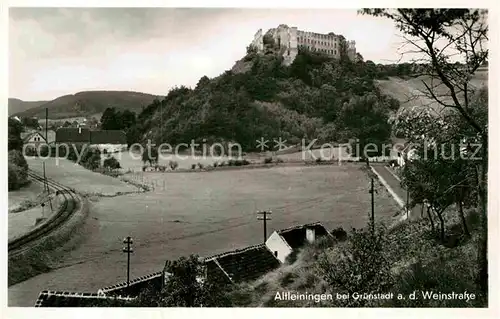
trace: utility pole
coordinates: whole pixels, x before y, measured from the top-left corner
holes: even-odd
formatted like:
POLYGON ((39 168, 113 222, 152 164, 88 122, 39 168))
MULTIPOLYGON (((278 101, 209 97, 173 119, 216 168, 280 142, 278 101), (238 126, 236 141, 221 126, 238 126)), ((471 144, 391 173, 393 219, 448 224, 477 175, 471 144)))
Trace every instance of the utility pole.
POLYGON ((48 198, 49 199, 50 209, 51 207, 51 212, 53 212, 53 208, 50 197, 50 192, 49 187, 47 181, 45 167, 45 162, 43 162, 43 166, 44 184, 44 188, 46 189, 48 198))
POLYGON ((46 121, 45 128, 45 139, 48 146, 49 141, 48 143, 48 108, 44 109, 46 110, 46 116, 45 123, 46 121))
POLYGON ((263 212, 258 211, 257 214, 263 216, 258 216, 257 220, 263 220, 264 239, 264 243, 266 242, 267 238, 267 220, 271 220, 272 219, 268 216, 272 214, 272 211, 266 212, 268 211, 261 211, 263 212))
POLYGON ((127 245, 127 246, 123 248, 123 252, 126 253, 127 253, 127 293, 129 293, 130 277, 130 255, 133 251, 134 250, 130 247, 133 242, 132 238, 129 236, 125 238, 124 237, 123 243, 127 245))
POLYGON ((375 194, 374 185, 374 180, 375 179, 371 178, 371 188, 369 192, 371 195, 371 215, 372 229, 372 233, 375 234, 375 225, 374 208, 374 192, 375 194))

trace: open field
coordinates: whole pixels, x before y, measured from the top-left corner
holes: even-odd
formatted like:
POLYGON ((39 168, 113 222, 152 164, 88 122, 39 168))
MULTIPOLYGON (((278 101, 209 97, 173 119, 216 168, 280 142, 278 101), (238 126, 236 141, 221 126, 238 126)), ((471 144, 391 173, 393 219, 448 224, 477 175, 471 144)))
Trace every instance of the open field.
POLYGON ((49 158, 44 161, 38 158, 26 157, 28 164, 31 169, 43 175, 43 162, 45 162, 46 177, 55 180, 84 194, 99 194, 108 196, 112 196, 121 193, 128 193, 138 191, 136 187, 123 182, 118 179, 95 172, 90 171, 79 165, 66 159, 60 158, 49 158))
MULTIPOLYGON (((310 161, 320 157, 327 159, 333 158, 338 159, 340 155, 343 160, 347 159, 349 155, 344 148, 337 148, 316 149, 309 151, 288 153, 286 154, 275 154, 271 152, 259 153, 250 153, 242 157, 253 163, 263 163, 266 157, 280 158, 285 162, 295 162, 310 161)), ((230 158, 227 157, 193 156, 189 154, 182 154, 177 156, 172 154, 163 154, 159 159, 159 165, 168 165, 170 160, 177 161, 179 169, 191 169, 191 165, 200 163, 205 166, 212 165, 216 162, 227 162, 230 158)), ((142 171, 143 162, 139 153, 132 153, 128 151, 111 154, 114 157, 119 161, 123 171, 125 172, 129 171, 138 172, 142 171)))
MULTIPOLYGON (((13 286, 9 287, 9 305, 31 305, 40 290, 51 289, 95 292, 98 288, 126 280, 126 256, 121 252, 123 236, 132 236, 134 240, 134 253, 131 258, 131 277, 137 277, 162 269, 165 260, 193 253, 205 256, 260 243, 263 239, 262 224, 256 220, 256 210, 273 210, 272 219, 268 225, 268 235, 274 230, 308 222, 321 221, 330 229, 341 226, 347 228, 365 226, 370 208, 369 181, 359 165, 346 164, 342 166, 280 167, 265 169, 173 174, 152 173, 144 174, 148 179, 156 179, 158 184, 165 182, 165 188, 157 187, 154 192, 126 195, 114 198, 101 198, 92 203, 84 237, 80 246, 69 253, 52 272, 40 275, 13 286)), ((375 206, 377 220, 390 220, 398 209, 394 201, 384 189, 379 187, 375 206)))

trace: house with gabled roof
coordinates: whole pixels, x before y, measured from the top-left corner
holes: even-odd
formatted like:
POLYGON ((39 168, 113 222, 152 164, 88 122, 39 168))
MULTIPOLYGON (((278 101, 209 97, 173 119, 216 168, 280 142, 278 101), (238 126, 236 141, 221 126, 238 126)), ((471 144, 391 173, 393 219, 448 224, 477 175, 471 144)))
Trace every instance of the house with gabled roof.
POLYGON ((21 133, 21 138, 23 141, 24 148, 27 150, 39 150, 41 145, 50 145, 55 142, 55 132, 51 130, 46 131, 37 131, 33 130, 35 131, 25 132, 21 133))
POLYGON ((318 222, 295 226, 273 232, 266 241, 265 245, 281 263, 285 263, 287 258, 293 251, 302 247, 306 244, 315 242, 318 238, 327 236, 333 238, 330 232, 319 222, 318 222))

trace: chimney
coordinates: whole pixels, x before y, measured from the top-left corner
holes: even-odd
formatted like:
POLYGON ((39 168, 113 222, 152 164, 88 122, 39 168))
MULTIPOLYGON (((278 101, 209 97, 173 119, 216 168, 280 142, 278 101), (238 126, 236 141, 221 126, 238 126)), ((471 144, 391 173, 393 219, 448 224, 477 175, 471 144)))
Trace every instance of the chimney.
POLYGON ((307 227, 306 230, 306 239, 308 243, 313 243, 315 240, 315 229, 312 227, 307 227))

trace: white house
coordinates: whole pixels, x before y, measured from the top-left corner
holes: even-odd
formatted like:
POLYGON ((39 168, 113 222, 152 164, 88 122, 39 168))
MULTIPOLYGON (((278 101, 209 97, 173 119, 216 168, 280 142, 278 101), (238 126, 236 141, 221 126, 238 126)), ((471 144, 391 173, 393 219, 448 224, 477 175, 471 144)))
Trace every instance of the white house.
POLYGON ((306 224, 292 227, 276 231, 270 235, 265 244, 267 247, 281 263, 285 262, 287 257, 294 251, 292 250, 299 248, 307 243, 313 243, 319 237, 328 236, 332 236, 322 224, 318 222, 314 223, 306 224))

